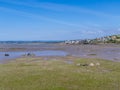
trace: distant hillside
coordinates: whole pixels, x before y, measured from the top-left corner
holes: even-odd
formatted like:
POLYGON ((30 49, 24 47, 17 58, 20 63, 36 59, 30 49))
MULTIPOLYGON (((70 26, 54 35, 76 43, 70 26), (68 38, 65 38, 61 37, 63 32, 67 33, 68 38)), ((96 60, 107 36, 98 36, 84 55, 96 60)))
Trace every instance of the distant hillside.
POLYGON ((96 43, 120 43, 120 34, 118 35, 107 36, 105 37, 97 38, 93 40, 95 44, 96 43))
POLYGON ((107 36, 99 38, 93 39, 77 40, 69 40, 65 41, 65 44, 100 44, 113 43, 120 44, 120 34, 117 35, 107 36))

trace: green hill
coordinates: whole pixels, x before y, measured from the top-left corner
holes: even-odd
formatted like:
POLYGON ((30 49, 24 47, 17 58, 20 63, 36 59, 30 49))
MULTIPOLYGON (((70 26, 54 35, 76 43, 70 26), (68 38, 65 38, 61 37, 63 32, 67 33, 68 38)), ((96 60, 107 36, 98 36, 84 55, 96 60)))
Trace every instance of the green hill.
POLYGON ((107 36, 99 38, 92 39, 78 40, 68 40, 64 42, 67 44, 100 44, 113 43, 120 44, 120 34, 116 35, 107 36))

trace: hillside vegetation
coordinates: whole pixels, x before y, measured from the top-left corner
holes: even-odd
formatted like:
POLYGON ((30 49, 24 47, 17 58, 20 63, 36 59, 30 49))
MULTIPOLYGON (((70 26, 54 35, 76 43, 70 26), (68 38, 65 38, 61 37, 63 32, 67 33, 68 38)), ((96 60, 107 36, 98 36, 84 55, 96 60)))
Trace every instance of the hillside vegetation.
POLYGON ((67 44, 100 44, 113 43, 120 44, 120 34, 116 35, 115 35, 103 37, 94 39, 90 39, 80 40, 68 40, 64 42, 67 44))

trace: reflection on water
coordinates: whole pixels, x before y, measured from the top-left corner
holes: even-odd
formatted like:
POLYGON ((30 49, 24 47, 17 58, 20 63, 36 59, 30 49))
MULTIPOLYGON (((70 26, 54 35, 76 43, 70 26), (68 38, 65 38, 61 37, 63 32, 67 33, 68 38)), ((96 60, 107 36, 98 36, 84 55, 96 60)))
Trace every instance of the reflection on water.
POLYGON ((53 50, 47 50, 45 51, 36 51, 24 52, 26 51, 18 52, 0 52, 0 61, 7 60, 15 58, 21 57, 21 56, 26 54, 27 56, 28 53, 35 54, 35 56, 66 56, 67 54, 67 53, 63 51, 53 50), (5 56, 5 54, 9 54, 9 56, 5 56))

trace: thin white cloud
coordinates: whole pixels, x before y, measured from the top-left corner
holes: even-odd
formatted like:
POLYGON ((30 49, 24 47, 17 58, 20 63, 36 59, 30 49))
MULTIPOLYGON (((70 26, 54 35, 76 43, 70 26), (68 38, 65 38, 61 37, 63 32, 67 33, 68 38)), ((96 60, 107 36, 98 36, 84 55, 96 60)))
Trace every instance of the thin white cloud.
POLYGON ((1 11, 13 13, 18 15, 32 18, 37 19, 39 19, 47 21, 56 23, 69 26, 80 28, 85 29, 89 29, 90 27, 85 26, 77 24, 75 24, 67 22, 54 19, 40 15, 38 15, 30 13, 17 10, 4 7, 0 7, 0 9, 1 11))
POLYGON ((120 28, 118 28, 119 33, 120 32, 120 28))
POLYGON ((106 33, 102 30, 95 30, 97 31, 88 30, 90 31, 86 30, 88 31, 84 30, 80 32, 82 32, 82 34, 90 34, 88 35, 93 34, 91 35, 99 34, 103 34, 106 33))
MULTIPOLYGON (((94 11, 92 10, 79 7, 66 5, 53 3, 48 2, 50 3, 42 3, 44 2, 37 3, 34 1, 30 2, 32 1, 26 2, 19 1, 13 0, 0 0, 0 1, 5 2, 10 4, 21 5, 25 5, 23 6, 38 8, 38 9, 40 8, 56 11, 58 12, 67 11, 75 13, 77 12, 78 13, 83 13, 95 15, 101 17, 111 18, 110 19, 112 18, 117 19, 115 18, 119 19, 118 16, 115 16, 108 14, 96 11, 94 11)), ((78 24, 74 24, 69 22, 57 20, 50 18, 39 15, 39 18, 50 21, 55 22, 61 24, 72 26, 76 27, 80 27, 82 30, 82 28, 85 29, 83 28, 88 29, 102 29, 102 26, 98 24, 92 23, 94 24, 84 24, 86 25, 78 24)), ((32 15, 34 16, 33 13, 32 15)), ((19 12, 21 12, 20 10, 19 12)), ((30 12, 29 14, 31 14, 30 12)), ((38 15, 37 16, 38 18, 38 15)))
POLYGON ((84 13, 97 16, 101 17, 112 18, 116 19, 120 18, 120 16, 117 16, 105 13, 101 12, 88 9, 74 6, 66 5, 62 4, 50 3, 51 2, 47 3, 43 3, 43 2, 38 3, 34 2, 35 1, 28 3, 30 2, 22 2, 18 1, 20 2, 13 0, 0 0, 0 1, 12 4, 21 5, 28 6, 29 7, 40 8, 56 11, 67 11, 75 13, 84 13))
MULTIPOLYGON (((56 10, 61 11, 69 11, 75 13, 84 13, 97 16, 102 17, 113 18, 111 17, 116 18, 120 16, 116 16, 105 13, 97 11, 92 10, 85 8, 74 6, 66 5, 62 4, 50 3, 42 3, 45 8, 54 10, 58 11, 56 10)), ((37 5, 37 4, 36 3, 36 5, 37 5)))
MULTIPOLYGON (((98 34, 100 35, 104 35, 106 34, 105 30, 100 30, 102 26, 98 24, 94 24, 86 25, 76 24, 64 21, 58 20, 48 17, 47 17, 40 15, 26 12, 14 9, 12 9, 5 7, 0 7, 1 12, 2 11, 8 12, 12 13, 11 12, 18 15, 32 18, 43 20, 56 23, 69 26, 74 27, 78 29, 78 28, 80 29, 74 32, 76 32, 84 35, 88 34, 86 35, 94 35, 98 34)), ((86 13, 99 16, 106 17, 115 17, 117 16, 108 15, 110 14, 105 14, 101 12, 94 11, 87 9, 83 9, 79 7, 71 6, 64 5, 60 4, 48 3, 38 3, 40 4, 34 3, 33 4, 21 2, 11 1, 13 0, 9 1, 5 0, 6 1, 0 0, 1 1, 13 4, 20 5, 28 6, 29 7, 41 8, 57 11, 67 11, 80 13, 83 12, 81 13, 86 13)), ((69 34, 69 30, 68 29, 66 33, 68 32, 69 34)), ((109 32, 110 31, 106 32, 109 33, 109 32)), ((118 30, 119 32, 119 29, 118 30)))

